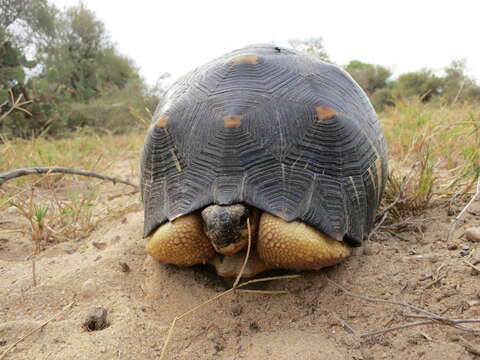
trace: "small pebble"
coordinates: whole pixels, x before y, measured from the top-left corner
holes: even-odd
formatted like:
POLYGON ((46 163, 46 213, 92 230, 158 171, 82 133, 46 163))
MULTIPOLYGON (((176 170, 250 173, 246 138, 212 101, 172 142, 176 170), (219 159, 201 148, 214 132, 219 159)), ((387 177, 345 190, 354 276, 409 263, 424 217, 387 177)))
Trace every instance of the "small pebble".
POLYGON ((89 279, 85 281, 82 286, 81 293, 84 297, 90 297, 96 294, 97 290, 97 285, 94 279, 89 279))
POLYGON ((127 263, 123 262, 120 262, 119 264, 122 272, 127 273, 131 271, 130 267, 127 263))
POLYGON ((470 228, 465 231, 465 235, 467 239, 468 240, 472 242, 480 242, 480 227, 478 227, 472 228, 474 227, 470 228))
POLYGON ((447 248, 449 250, 457 250, 458 248, 458 244, 454 243, 452 243, 448 245, 447 248))
POLYGON ((6 213, 11 215, 19 213, 18 212, 18 211, 16 207, 15 206, 12 206, 8 207, 5 211, 6 213))
POLYGON ((105 308, 101 307, 97 307, 88 313, 85 321, 83 325, 86 330, 90 331, 94 331, 101 330, 109 326, 109 325, 106 318, 107 318, 107 311, 105 308))
POLYGON ((94 242, 96 241, 92 242, 92 245, 96 248, 100 250, 104 250, 107 246, 107 244, 103 242, 94 242))

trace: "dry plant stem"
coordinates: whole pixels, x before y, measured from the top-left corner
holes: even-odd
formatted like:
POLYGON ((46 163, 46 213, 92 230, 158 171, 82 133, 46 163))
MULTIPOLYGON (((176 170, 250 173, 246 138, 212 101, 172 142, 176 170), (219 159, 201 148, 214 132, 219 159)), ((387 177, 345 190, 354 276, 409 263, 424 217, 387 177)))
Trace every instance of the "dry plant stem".
POLYGON ((33 282, 33 286, 35 287, 37 286, 36 275, 35 257, 35 253, 32 258, 32 272, 33 282))
POLYGON ((356 335, 356 333, 354 329, 337 314, 335 312, 331 311, 331 313, 336 319, 336 320, 340 322, 342 328, 348 332, 352 334, 356 335))
POLYGON ((460 336, 461 337, 459 337, 463 344, 466 350, 471 353, 475 355, 480 356, 480 349, 472 344, 464 338, 460 336))
MULTIPOLYGON (((290 275, 250 280, 240 284, 238 284, 244 271, 246 265, 250 254, 251 244, 251 231, 249 218, 247 219, 248 239, 248 245, 246 255, 240 271, 232 287, 224 292, 218 294, 194 307, 181 315, 175 317, 171 324, 164 343, 160 356, 160 360, 164 359, 167 352, 167 349, 173 335, 175 327, 177 321, 194 312, 204 306, 249 284, 275 280, 296 278, 300 275, 290 275)), ((268 291, 244 290, 242 291, 250 293, 255 292, 265 294, 275 294, 284 293, 286 292, 268 291)))
POLYGON ((388 211, 386 211, 380 221, 370 233, 367 239, 369 241, 371 238, 378 230, 382 225, 386 219, 388 215, 388 211))
POLYGON ((466 260, 463 260, 463 262, 469 266, 474 269, 478 272, 480 273, 480 267, 476 266, 475 265, 471 263, 466 260))
MULTIPOLYGON (((24 94, 20 94, 18 98, 15 100, 12 89, 9 89, 10 99, 11 105, 10 107, 5 113, 0 115, 0 122, 4 119, 11 113, 15 110, 18 110, 23 112, 30 116, 32 116, 32 114, 27 110, 22 107, 23 106, 29 104, 33 102, 32 100, 21 102, 23 95, 24 94)), ((6 104, 8 102, 4 102, 6 103, 1 104, 2 106, 6 104)))
POLYGON ((397 326, 389 328, 377 330, 362 334, 359 335, 360 338, 366 337, 383 334, 394 331, 406 328, 423 325, 434 323, 434 321, 432 320, 426 320, 424 321, 420 321, 404 324, 397 326))
POLYGON ((403 306, 426 315, 407 314, 406 317, 413 317, 427 320, 413 322, 396 326, 390 328, 386 328, 369 332, 359 335, 359 337, 365 337, 382 334, 406 328, 430 324, 438 324, 450 326, 464 331, 475 332, 480 332, 480 329, 472 328, 460 325, 467 323, 480 323, 480 319, 454 319, 443 317, 412 305, 406 303, 381 299, 373 298, 356 294, 346 289, 327 277, 329 283, 343 291, 345 295, 361 299, 366 301, 373 302, 387 303, 389 304, 403 306))
POLYGON ((16 178, 23 176, 34 174, 43 174, 60 173, 98 178, 104 180, 110 181, 114 183, 120 183, 128 185, 133 187, 137 190, 139 190, 139 186, 128 181, 113 177, 102 175, 97 173, 84 170, 80 170, 68 168, 52 166, 53 167, 43 167, 25 168, 12 170, 4 173, 0 173, 0 186, 7 181, 16 178))
POLYGON ((455 231, 459 221, 464 214, 471 205, 476 199, 480 193, 480 175, 477 180, 476 192, 470 200, 462 210, 452 221, 449 232, 447 238, 447 242, 449 242, 454 232, 455 231))
POLYGON ((245 258, 239 273, 237 276, 235 281, 232 287, 234 289, 236 288, 242 276, 249 259, 251 247, 251 232, 250 221, 248 217, 247 219, 248 243, 247 248, 247 250, 245 258))
POLYGON ((74 304, 74 302, 71 302, 71 303, 62 308, 60 311, 44 322, 39 326, 28 332, 16 341, 5 350, 0 356, 0 360, 4 359, 8 352, 10 352, 16 345, 35 332, 41 329, 60 315, 74 304))
POLYGON ((289 292, 282 290, 277 290, 279 291, 271 290, 258 290, 240 289, 236 289, 236 293, 247 293, 264 294, 268 294, 272 295, 279 294, 286 294, 289 292))
MULTIPOLYGON (((403 197, 404 195, 403 187, 398 193, 398 194, 392 203, 387 206, 386 208, 382 209, 381 213, 379 214, 377 218, 380 217, 384 218, 385 214, 387 214, 388 213, 390 209, 394 208, 396 204, 407 199, 403 197)), ((404 183, 404 187, 407 187, 409 182, 412 177, 414 171, 418 164, 419 163, 415 164, 414 164, 405 178, 404 183)))
POLYGON ((412 305, 405 303, 401 302, 382 299, 374 298, 369 297, 353 293, 337 283, 327 277, 327 281, 334 286, 343 291, 345 295, 361 299, 366 301, 373 302, 387 303, 388 304, 403 306, 411 309, 418 312, 424 313, 434 318, 443 319, 442 317, 438 315, 412 305))

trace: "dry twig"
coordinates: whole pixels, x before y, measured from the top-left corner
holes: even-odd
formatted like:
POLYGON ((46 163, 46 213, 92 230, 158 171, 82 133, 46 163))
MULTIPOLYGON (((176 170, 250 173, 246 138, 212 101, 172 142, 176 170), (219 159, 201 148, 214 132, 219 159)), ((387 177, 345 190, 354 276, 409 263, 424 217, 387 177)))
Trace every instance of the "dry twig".
POLYGON ((224 292, 218 294, 180 315, 175 317, 171 324, 164 343, 160 357, 160 360, 164 359, 175 328, 176 322, 180 320, 188 315, 193 313, 204 306, 218 299, 236 291, 248 293, 269 294, 284 294, 284 291, 273 291, 251 290, 239 289, 250 284, 285 279, 292 279, 300 277, 300 275, 290 275, 271 277, 250 280, 239 284, 241 278, 249 258, 251 247, 251 231, 249 218, 247 219, 248 237, 248 245, 246 254, 244 261, 232 287, 224 292))
POLYGON ((75 175, 85 176, 89 177, 93 177, 113 182, 114 184, 119 183, 125 184, 134 187, 138 192, 139 186, 128 181, 113 177, 102 175, 94 172, 61 167, 52 166, 50 167, 44 167, 24 168, 12 170, 4 173, 0 173, 0 186, 7 181, 16 178, 23 176, 34 174, 42 174, 61 173, 75 175))
POLYGON ((473 269, 480 273, 480 267, 477 266, 473 264, 466 260, 463 260, 464 263, 469 266, 473 269))
MULTIPOLYGON (((13 93, 14 92, 10 89, 9 88, 10 102, 10 107, 5 113, 1 114, 0 115, 0 122, 4 119, 11 113, 15 110, 21 111, 25 113, 30 116, 32 116, 32 115, 29 111, 22 107, 33 102, 32 100, 29 100, 21 102, 23 95, 24 94, 20 94, 16 100, 13 93)), ((8 104, 8 101, 0 105, 0 108, 5 105, 8 104)))
POLYGON ((71 303, 62 308, 61 311, 60 311, 41 324, 41 325, 31 330, 21 337, 6 349, 0 356, 0 360, 4 359, 7 354, 19 343, 32 334, 37 331, 41 329, 60 315, 74 304, 74 302, 71 302, 71 303))
POLYGON ((425 319, 420 321, 412 322, 388 328, 381 329, 365 333, 359 335, 359 337, 365 337, 382 334, 406 328, 430 324, 437 324, 450 326, 463 331, 474 332, 480 332, 480 329, 464 326, 461 324, 472 323, 480 323, 480 319, 454 319, 441 316, 430 312, 426 310, 407 303, 382 299, 374 298, 353 293, 327 277, 327 281, 334 286, 343 291, 345 295, 371 302, 377 302, 384 303, 406 307, 417 312, 422 313, 422 315, 414 314, 404 314, 405 317, 411 317, 425 319))
POLYGON ((476 192, 470 200, 458 215, 452 220, 449 232, 447 238, 447 242, 449 242, 454 232, 455 231, 459 221, 464 214, 470 206, 476 199, 479 196, 480 192, 480 175, 477 180, 476 192))

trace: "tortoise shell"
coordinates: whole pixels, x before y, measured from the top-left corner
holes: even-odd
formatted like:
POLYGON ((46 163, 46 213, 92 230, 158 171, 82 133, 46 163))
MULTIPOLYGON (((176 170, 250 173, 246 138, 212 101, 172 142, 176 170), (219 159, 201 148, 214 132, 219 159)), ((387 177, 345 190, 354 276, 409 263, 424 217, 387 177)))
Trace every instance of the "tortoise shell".
POLYGON ((365 93, 347 73, 338 67, 297 51, 270 45, 253 45, 229 53, 189 73, 177 81, 167 92, 155 111, 145 142, 141 166, 142 197, 145 205, 144 236, 148 236, 163 223, 213 204, 225 205, 237 203, 247 204, 289 221, 300 220, 335 239, 345 241, 353 246, 360 244, 373 225, 375 213, 381 199, 387 176, 387 159, 383 133, 375 112, 365 93))

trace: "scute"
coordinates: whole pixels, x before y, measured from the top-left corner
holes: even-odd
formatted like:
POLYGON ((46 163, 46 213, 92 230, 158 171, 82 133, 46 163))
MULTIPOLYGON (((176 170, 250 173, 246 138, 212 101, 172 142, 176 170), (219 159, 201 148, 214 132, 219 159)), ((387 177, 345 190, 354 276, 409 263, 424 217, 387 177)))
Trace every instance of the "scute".
POLYGON ((386 180, 387 169, 386 150, 380 124, 366 95, 347 73, 337 67, 296 51, 267 45, 254 45, 229 53, 189 73, 171 87, 156 111, 146 139, 141 166, 142 197, 145 205, 145 219, 144 236, 148 235, 163 223, 215 203, 222 205, 244 203, 280 217, 288 221, 299 220, 338 240, 348 239, 351 244, 359 244, 371 228, 386 180))

